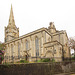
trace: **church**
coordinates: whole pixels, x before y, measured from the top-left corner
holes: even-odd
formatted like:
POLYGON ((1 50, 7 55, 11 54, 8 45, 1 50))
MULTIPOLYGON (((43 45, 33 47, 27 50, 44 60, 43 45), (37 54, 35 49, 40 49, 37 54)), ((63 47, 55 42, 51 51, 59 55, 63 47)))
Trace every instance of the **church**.
POLYGON ((38 60, 44 58, 49 58, 52 59, 53 57, 56 62, 63 61, 63 58, 70 57, 70 50, 68 46, 68 37, 66 31, 64 30, 58 31, 60 30, 56 30, 54 23, 55 22, 50 22, 50 24, 48 28, 43 28, 45 27, 36 30, 34 31, 19 37, 19 28, 16 27, 14 19, 13 10, 11 5, 10 15, 9 18, 9 22, 7 27, 5 27, 5 45, 6 45, 4 57, 4 61, 7 62, 16 62, 22 60, 20 59, 25 59, 29 61, 29 62, 38 60))

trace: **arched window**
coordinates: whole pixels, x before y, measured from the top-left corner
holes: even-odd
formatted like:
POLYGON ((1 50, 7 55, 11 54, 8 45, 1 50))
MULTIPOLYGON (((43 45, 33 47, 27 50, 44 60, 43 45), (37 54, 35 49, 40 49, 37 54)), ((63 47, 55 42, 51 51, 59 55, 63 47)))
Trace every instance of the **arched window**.
POLYGON ((30 49, 29 48, 29 43, 27 39, 26 41, 26 50, 30 49))
POLYGON ((18 43, 18 58, 20 58, 20 43, 18 43))
POLYGON ((39 56, 39 41, 37 36, 35 39, 35 47, 36 51, 34 52, 36 52, 36 56, 39 56))
POLYGON ((13 45, 11 45, 11 58, 13 61, 13 45))

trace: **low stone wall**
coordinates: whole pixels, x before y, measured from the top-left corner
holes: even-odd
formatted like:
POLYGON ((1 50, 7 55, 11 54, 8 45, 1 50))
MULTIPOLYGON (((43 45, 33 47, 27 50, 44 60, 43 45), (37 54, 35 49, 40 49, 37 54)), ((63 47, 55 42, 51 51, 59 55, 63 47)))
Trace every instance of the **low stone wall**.
POLYGON ((64 62, 62 63, 37 63, 23 64, 16 64, 4 65, 0 65, 0 75, 53 75, 59 73, 64 73, 71 72, 75 72, 75 62, 64 62))

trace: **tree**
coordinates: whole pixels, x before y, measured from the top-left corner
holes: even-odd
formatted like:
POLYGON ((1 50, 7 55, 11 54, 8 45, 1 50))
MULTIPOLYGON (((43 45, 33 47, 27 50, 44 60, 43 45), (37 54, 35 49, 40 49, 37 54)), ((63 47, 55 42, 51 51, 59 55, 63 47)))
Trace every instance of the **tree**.
POLYGON ((5 48, 5 44, 0 42, 0 64, 1 64, 4 58, 4 54, 5 48))
POLYGON ((0 50, 5 50, 5 44, 0 42, 0 50))
POLYGON ((70 49, 74 49, 74 56, 75 54, 75 40, 71 38, 69 38, 69 46, 72 48, 70 49))

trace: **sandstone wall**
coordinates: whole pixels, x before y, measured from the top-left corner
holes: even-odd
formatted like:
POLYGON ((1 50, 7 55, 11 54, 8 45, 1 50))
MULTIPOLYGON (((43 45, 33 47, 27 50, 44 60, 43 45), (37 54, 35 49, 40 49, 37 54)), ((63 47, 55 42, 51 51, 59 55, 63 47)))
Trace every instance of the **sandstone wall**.
POLYGON ((16 64, 4 65, 0 65, 0 75, 53 75, 59 73, 64 73, 71 72, 75 72, 75 62, 70 63, 72 62, 65 62, 63 63, 37 63, 23 64, 16 64))

